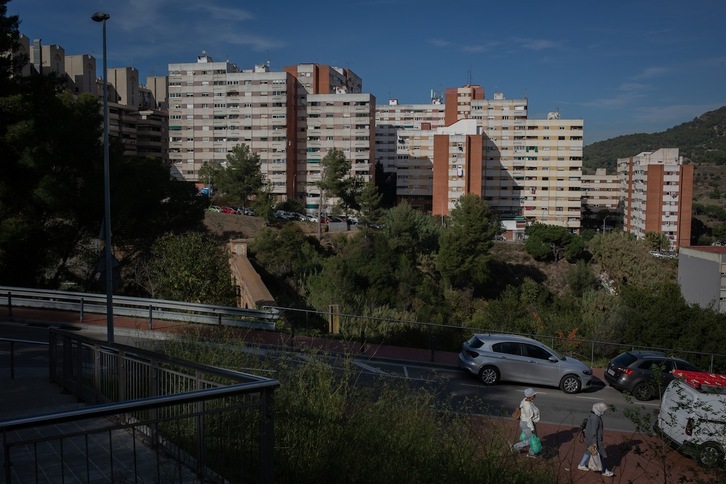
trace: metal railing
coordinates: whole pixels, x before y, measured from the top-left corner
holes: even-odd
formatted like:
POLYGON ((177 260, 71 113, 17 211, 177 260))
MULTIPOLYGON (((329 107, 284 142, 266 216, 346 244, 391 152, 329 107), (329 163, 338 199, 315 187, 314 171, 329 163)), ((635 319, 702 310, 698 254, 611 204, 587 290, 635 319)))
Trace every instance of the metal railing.
MULTIPOLYGON (((250 309, 162 300, 121 296, 113 297, 113 311, 115 315, 146 319, 151 330, 155 320, 176 321, 205 324, 213 324, 234 327, 255 329, 274 330, 280 318, 279 313, 273 309, 250 309)), ((13 320, 13 308, 26 308, 45 309, 78 312, 81 324, 86 313, 106 314, 106 296, 101 294, 23 288, 0 286, 0 305, 7 307, 7 318, 13 320)))
POLYGON ((60 481, 73 474, 89 482, 272 482, 274 445, 273 392, 280 385, 276 380, 175 359, 153 352, 119 344, 110 344, 68 332, 49 330, 49 370, 51 380, 85 401, 96 405, 74 410, 1 422, 5 483, 22 481, 21 475, 37 482, 40 475, 52 475, 60 481))
POLYGON ((15 379, 15 351, 16 345, 25 346, 48 346, 48 342, 42 342, 29 340, 10 338, 0 338, 0 342, 8 343, 10 349, 9 354, 9 358, 10 380, 15 379))
MULTIPOLYGON (((389 349, 400 348, 401 359, 405 359, 411 348, 425 349, 430 352, 430 362, 441 362, 440 354, 446 352, 459 352, 462 343, 477 333, 505 333, 505 331, 413 321, 405 321, 350 314, 283 307, 273 307, 279 312, 302 328, 321 330, 321 322, 327 324, 329 328, 336 327, 340 328, 340 334, 327 334, 326 339, 336 338, 351 342, 357 342, 361 349, 376 344, 388 345, 389 349)), ((709 372, 726 372, 726 353, 710 353, 671 348, 627 344, 562 336, 508 332, 539 340, 565 356, 572 356, 587 362, 592 366, 598 361, 607 360, 624 351, 633 349, 659 351, 686 359, 709 372)))

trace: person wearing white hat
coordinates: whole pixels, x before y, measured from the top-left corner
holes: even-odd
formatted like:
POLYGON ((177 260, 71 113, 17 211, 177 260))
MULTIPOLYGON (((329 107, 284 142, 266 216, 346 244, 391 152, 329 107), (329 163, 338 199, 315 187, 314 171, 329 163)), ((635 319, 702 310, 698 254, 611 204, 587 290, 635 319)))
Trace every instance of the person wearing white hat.
MULTIPOLYGON (((525 448, 530 447, 530 438, 533 434, 536 435, 536 423, 540 421, 540 410, 534 405, 534 400, 536 396, 536 392, 531 388, 524 389, 524 398, 519 405, 520 411, 519 424, 520 428, 524 434, 525 438, 512 445, 512 451, 518 452, 525 448)), ((528 456, 534 457, 536 455, 529 448, 528 456)))
POLYGON ((603 442, 603 425, 602 416, 608 408, 607 404, 600 402, 594 404, 587 420, 584 431, 584 435, 586 450, 577 468, 582 471, 588 471, 591 469, 586 465, 591 456, 599 454, 602 470, 603 477, 612 477, 614 473, 606 468, 604 460, 607 456, 603 442), (593 450, 589 450, 592 446, 593 450))

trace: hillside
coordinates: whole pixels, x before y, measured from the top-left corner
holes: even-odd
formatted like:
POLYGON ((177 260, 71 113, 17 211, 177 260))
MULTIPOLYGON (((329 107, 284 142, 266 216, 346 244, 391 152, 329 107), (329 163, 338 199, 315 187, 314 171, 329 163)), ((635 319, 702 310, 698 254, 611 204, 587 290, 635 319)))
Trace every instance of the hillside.
POLYGON ((584 147, 583 166, 586 172, 594 172, 595 168, 607 168, 609 173, 614 173, 616 159, 635 155, 645 151, 652 151, 660 148, 671 147, 678 147, 685 161, 698 165, 705 164, 726 165, 726 105, 716 110, 705 113, 691 121, 679 125, 662 132, 648 134, 642 133, 620 136, 588 145, 584 147))

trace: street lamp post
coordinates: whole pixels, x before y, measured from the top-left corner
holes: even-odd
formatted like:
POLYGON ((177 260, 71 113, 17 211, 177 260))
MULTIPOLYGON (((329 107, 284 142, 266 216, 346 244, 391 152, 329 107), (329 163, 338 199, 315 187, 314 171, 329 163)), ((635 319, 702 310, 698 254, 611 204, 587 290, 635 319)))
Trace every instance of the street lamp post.
POLYGON ((606 226, 606 221, 608 217, 607 214, 603 219, 603 228, 602 233, 605 234, 606 226))
POLYGON ((113 317, 113 272, 111 246, 112 242, 111 230, 110 205, 110 173, 109 150, 109 121, 107 67, 106 28, 106 22, 110 17, 109 13, 101 12, 96 12, 91 17, 93 21, 102 23, 103 27, 103 131, 104 179, 104 230, 105 252, 105 278, 106 290, 107 338, 109 343, 113 343, 114 338, 113 317))

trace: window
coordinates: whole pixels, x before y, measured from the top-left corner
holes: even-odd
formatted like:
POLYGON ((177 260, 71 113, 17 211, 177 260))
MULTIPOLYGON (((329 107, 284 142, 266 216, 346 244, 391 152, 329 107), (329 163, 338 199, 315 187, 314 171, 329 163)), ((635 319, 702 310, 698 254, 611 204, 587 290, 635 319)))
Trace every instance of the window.
POLYGON ((526 356, 538 359, 544 360, 548 360, 552 355, 544 349, 534 345, 528 344, 523 344, 526 356))
POLYGON ((492 345, 492 348, 495 352, 516 355, 521 355, 520 348, 520 344, 515 342, 503 342, 492 345))

